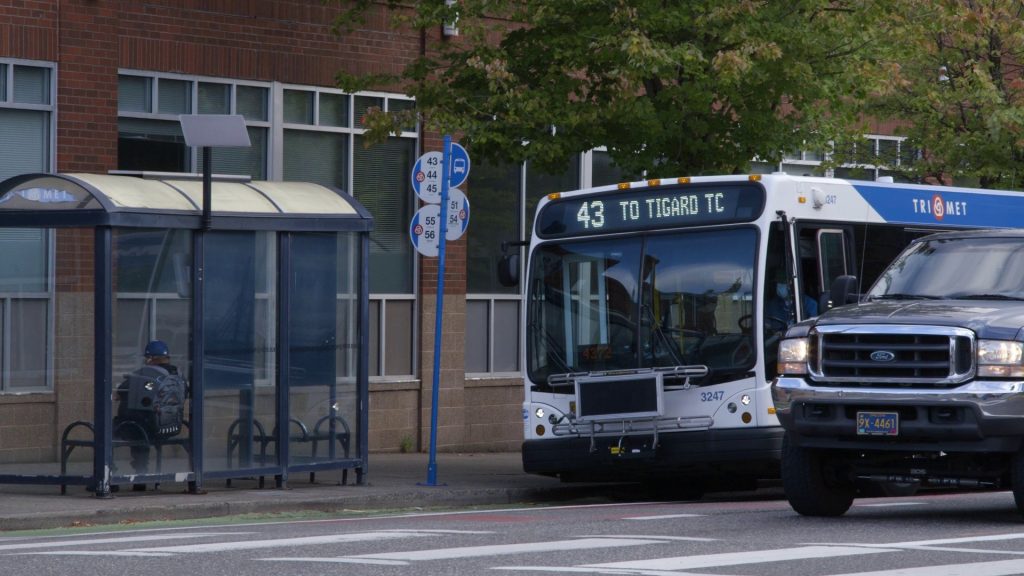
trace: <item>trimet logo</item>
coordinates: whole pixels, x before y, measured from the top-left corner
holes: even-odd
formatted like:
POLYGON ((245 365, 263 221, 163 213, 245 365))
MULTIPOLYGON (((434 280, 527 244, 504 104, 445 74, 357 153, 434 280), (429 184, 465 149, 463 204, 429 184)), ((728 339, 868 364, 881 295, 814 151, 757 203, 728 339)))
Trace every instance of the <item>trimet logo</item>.
POLYGON ((914 214, 932 214, 937 221, 942 221, 947 215, 952 216, 967 216, 967 201, 960 201, 944 200, 941 195, 936 193, 932 197, 930 201, 922 198, 912 198, 914 214))

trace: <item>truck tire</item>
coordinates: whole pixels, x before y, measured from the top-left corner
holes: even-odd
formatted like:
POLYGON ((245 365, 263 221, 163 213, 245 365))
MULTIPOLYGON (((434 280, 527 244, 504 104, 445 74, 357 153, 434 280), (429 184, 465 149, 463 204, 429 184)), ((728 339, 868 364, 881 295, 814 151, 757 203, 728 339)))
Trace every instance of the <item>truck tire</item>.
POLYGON ((1011 486, 1016 506, 1019 513, 1024 515, 1024 449, 1020 449, 1013 457, 1011 465, 1011 486))
POLYGON ((784 492, 792 508, 801 515, 810 516, 829 517, 842 516, 850 507, 854 499, 855 490, 852 484, 836 477, 821 453, 793 445, 788 434, 783 437, 781 467, 784 492))

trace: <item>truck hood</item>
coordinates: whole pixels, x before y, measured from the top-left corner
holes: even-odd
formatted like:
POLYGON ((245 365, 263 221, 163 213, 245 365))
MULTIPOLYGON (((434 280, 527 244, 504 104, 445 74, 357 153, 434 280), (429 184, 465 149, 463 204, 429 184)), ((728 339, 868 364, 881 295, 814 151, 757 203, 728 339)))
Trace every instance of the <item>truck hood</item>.
POLYGON ((978 338, 1012 340, 1024 335, 1024 302, 1010 301, 946 300, 884 300, 845 306, 833 309, 819 317, 814 324, 819 325, 862 324, 893 324, 961 327, 974 331, 978 338))

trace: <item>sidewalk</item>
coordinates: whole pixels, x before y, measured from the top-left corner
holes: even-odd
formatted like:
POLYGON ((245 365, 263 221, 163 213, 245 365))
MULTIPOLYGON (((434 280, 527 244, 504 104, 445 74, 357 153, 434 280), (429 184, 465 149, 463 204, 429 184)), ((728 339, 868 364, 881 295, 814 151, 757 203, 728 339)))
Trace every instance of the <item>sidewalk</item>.
POLYGON ((556 479, 524 474, 519 453, 483 453, 479 454, 439 454, 437 458, 437 486, 420 486, 427 478, 427 454, 371 454, 364 486, 354 486, 354 474, 349 474, 349 485, 339 485, 341 472, 317 473, 317 484, 310 484, 306 473, 293 476, 286 491, 273 488, 273 478, 268 478, 264 489, 258 489, 256 479, 235 479, 229 489, 221 479, 205 483, 206 494, 187 494, 184 484, 163 484, 160 489, 141 492, 121 490, 111 499, 98 499, 81 487, 69 487, 67 496, 60 496, 58 486, 0 485, 0 531, 5 531, 160 520, 189 519, 240 514, 309 511, 338 512, 347 510, 374 511, 523 503, 568 500, 606 494, 610 486, 597 484, 563 484, 556 479))

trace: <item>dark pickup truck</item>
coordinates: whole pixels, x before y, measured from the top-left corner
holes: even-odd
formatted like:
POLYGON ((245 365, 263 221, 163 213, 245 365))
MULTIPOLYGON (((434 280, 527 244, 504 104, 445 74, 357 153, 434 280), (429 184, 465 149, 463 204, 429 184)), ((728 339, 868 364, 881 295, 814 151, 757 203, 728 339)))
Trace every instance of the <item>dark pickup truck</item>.
POLYGON ((1012 488, 1017 508, 1024 511, 1024 230, 978 230, 935 234, 915 241, 892 263, 866 295, 849 295, 856 279, 842 276, 833 286, 832 302, 860 301, 855 304, 838 307, 789 329, 779 347, 778 377, 772 384, 773 401, 785 433, 782 451, 782 479, 788 501, 799 514, 814 516, 837 516, 846 512, 856 496, 927 486, 950 488, 1012 488))

